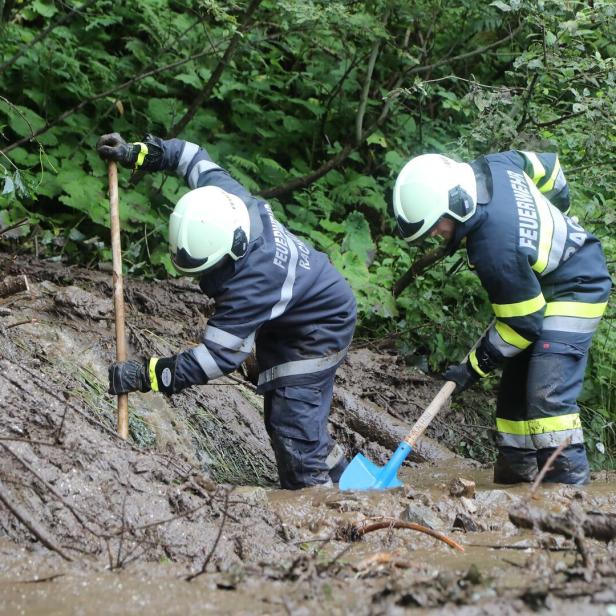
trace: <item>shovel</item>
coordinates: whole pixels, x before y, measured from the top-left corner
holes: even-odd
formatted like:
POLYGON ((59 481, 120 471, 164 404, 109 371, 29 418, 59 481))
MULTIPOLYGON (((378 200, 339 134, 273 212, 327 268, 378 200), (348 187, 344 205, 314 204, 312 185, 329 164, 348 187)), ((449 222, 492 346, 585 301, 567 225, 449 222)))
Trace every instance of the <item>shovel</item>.
MULTIPOLYGON (((125 330, 125 323, 122 264, 120 233, 118 184, 117 164, 110 160, 108 168, 109 192, 111 227, 111 237, 115 318, 116 346, 116 361, 126 361, 127 357, 125 330)), ((117 432, 124 439, 128 439, 128 394, 119 394, 117 398, 117 432)))
MULTIPOLYGON (((386 465, 381 467, 373 463, 361 453, 355 456, 340 477, 339 490, 380 490, 399 487, 403 485, 397 476, 397 472, 414 447, 418 439, 423 433, 436 415, 447 401, 455 389, 456 383, 448 380, 443 386, 429 405, 415 423, 410 431, 400 444, 386 465)), ((465 362, 494 322, 493 320, 466 356, 465 362)))

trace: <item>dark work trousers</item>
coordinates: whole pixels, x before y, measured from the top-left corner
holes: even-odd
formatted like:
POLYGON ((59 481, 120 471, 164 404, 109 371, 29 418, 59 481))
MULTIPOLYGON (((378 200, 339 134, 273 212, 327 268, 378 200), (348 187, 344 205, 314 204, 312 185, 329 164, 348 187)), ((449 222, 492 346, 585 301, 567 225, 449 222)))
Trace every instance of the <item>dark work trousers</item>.
POLYGON ((264 406, 265 424, 276 457, 281 487, 285 489, 294 489, 321 484, 330 485, 338 480, 348 462, 344 457, 342 449, 334 443, 329 434, 327 424, 333 393, 333 387, 335 372, 331 371, 315 383, 292 386, 282 386, 264 393, 264 406))
POLYGON ((541 338, 527 349, 505 363, 497 402, 496 421, 499 452, 494 472, 494 480, 498 483, 513 483, 533 480, 552 452, 566 439, 570 439, 570 443, 559 456, 545 476, 545 481, 573 484, 583 484, 589 480, 589 469, 580 421, 577 399, 581 391, 592 333, 576 333, 552 331, 544 331, 541 338))

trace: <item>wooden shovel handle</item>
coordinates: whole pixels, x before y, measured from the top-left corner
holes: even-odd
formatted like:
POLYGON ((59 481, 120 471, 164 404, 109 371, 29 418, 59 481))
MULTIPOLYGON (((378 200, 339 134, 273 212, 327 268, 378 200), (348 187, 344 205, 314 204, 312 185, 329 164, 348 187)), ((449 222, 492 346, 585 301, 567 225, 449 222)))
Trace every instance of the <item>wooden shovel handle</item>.
MULTIPOLYGON (((111 238, 113 273, 113 281, 115 316, 116 348, 116 361, 126 361, 127 357, 125 329, 124 295, 123 290, 122 261, 120 231, 118 181, 117 166, 115 162, 110 161, 108 167, 109 193, 111 228, 111 238)), ((119 394, 117 404, 117 432, 123 439, 128 439, 128 394, 119 394)))
MULTIPOLYGON (((417 420, 407 435, 403 440, 412 447, 414 447, 418 439, 423 433, 437 414, 452 395, 456 387, 456 383, 452 381, 447 381, 442 387, 429 405, 417 420)), ((477 347, 482 339, 487 333, 495 322, 494 318, 475 343, 466 356, 464 361, 467 361, 470 355, 477 347)))

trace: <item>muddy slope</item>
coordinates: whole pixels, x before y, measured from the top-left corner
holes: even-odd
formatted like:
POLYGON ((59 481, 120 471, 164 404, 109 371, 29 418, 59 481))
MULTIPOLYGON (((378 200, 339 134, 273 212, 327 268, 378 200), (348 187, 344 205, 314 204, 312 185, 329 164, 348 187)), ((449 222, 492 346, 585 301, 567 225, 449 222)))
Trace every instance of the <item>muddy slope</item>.
MULTIPOLYGON (((151 393, 130 395, 130 441, 124 443, 114 432, 115 400, 105 394, 106 368, 115 353, 110 274, 1 255, 0 270, 4 275, 27 274, 31 289, 0 300, 0 613, 186 613, 272 614, 307 613, 398 614, 411 608, 461 613, 510 613, 574 605, 586 613, 603 613, 616 602, 614 542, 520 529, 510 522, 509 511, 517 503, 531 503, 527 486, 503 490, 490 483, 490 470, 453 454, 459 440, 473 437, 459 410, 444 410, 403 472, 404 488, 386 493, 346 494, 333 489, 314 489, 291 493, 275 490, 276 471, 261 417, 261 401, 241 372, 171 399, 151 393), (459 543, 464 552, 411 527, 416 523, 459 543), (460 476, 468 480, 468 493, 455 487, 460 476)), ((441 385, 425 375, 405 368, 397 356, 359 347, 352 351, 337 379, 331 428, 350 456, 358 450, 381 463, 441 385)), ((126 285, 127 325, 132 356, 169 354, 196 342, 211 310, 210 302, 187 281, 151 282, 129 280, 126 285)), ((613 476, 601 473, 587 489, 554 486, 541 489, 537 507, 556 512, 585 511, 616 513, 613 476)))

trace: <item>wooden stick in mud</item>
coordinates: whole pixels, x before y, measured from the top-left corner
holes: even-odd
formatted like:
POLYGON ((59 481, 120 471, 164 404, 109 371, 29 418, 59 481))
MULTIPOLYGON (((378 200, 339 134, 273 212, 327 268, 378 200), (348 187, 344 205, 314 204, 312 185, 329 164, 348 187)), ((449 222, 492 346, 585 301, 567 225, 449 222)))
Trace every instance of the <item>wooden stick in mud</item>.
MULTIPOLYGON (((108 168, 110 212, 111 222, 111 239, 113 270, 113 281, 115 316, 116 346, 116 361, 126 361, 127 357, 125 331, 125 321, 121 249, 120 230, 117 164, 110 160, 108 168)), ((117 432, 124 439, 128 439, 128 394, 119 394, 117 405, 117 432)))
POLYGON ((58 554, 64 559, 72 562, 72 558, 65 553, 50 536, 24 509, 14 502, 15 501, 0 479, 0 500, 9 511, 44 545, 58 554))
POLYGON ((517 528, 534 529, 555 534, 559 534, 569 538, 575 538, 581 531, 584 536, 608 543, 616 539, 616 514, 588 511, 589 512, 576 511, 575 508, 571 508, 561 515, 540 510, 521 502, 511 507, 508 513, 510 520, 517 528))
POLYGON ((535 493, 538 487, 548 471, 551 469, 552 465, 555 460, 565 448, 569 445, 571 441, 571 437, 567 437, 556 449, 549 457, 534 481, 530 490, 529 494, 530 498, 537 498, 535 493))
POLYGON ((447 544, 449 546, 459 551, 464 552, 464 547, 454 540, 439 532, 425 526, 412 522, 408 522, 389 517, 379 517, 377 518, 367 519, 357 524, 353 524, 350 529, 343 530, 341 534, 349 536, 350 540, 357 540, 362 537, 367 533, 382 529, 409 529, 424 533, 447 544))

